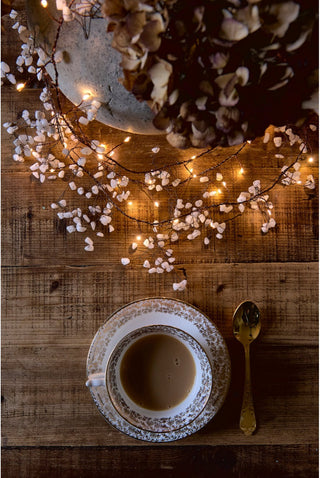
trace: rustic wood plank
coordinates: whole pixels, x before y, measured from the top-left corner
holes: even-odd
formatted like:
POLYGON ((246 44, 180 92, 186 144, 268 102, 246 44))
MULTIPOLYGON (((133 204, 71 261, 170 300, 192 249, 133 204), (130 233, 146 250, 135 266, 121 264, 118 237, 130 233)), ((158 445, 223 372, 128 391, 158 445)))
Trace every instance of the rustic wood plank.
MULTIPOLYGON (((85 364, 88 347, 70 344, 65 344, 5 347, 3 351, 3 361, 7 364, 2 374, 2 408, 3 418, 2 422, 3 446, 48 446, 61 445, 66 446, 93 445, 144 445, 144 443, 128 437, 114 429, 106 423, 97 410, 85 385, 85 364)), ((239 431, 238 424, 240 414, 243 373, 242 351, 236 342, 227 340, 232 362, 232 384, 224 406, 216 417, 203 429, 191 436, 173 444, 198 445, 210 444, 214 445, 261 444, 317 444, 317 369, 318 351, 316 347, 273 346, 264 344, 256 344, 252 351, 254 397, 258 422, 258 431, 254 436, 246 437, 239 431)))
POLYGON ((267 343, 282 344, 317 344, 318 323, 317 318, 318 305, 317 296, 318 265, 316 263, 258 264, 244 264, 182 265, 190 282, 188 288, 181 293, 172 291, 171 280, 163 275, 151 275, 135 268, 125 269, 121 265, 108 267, 86 266, 23 268, 4 268, 2 280, 3 288, 3 313, 5 318, 2 322, 2 330, 6 337, 6 345, 38 345, 52 343, 73 344, 89 344, 96 331, 106 318, 118 308, 131 301, 146 297, 160 296, 175 297, 186 301, 198 307, 213 320, 225 338, 232 337, 231 321, 233 312, 238 303, 247 298, 252 298, 261 309, 263 324, 260 340, 267 343))
POLYGON ((318 450, 316 446, 298 445, 282 447, 275 445, 268 446, 207 446, 199 447, 189 446, 186 453, 185 447, 169 447, 165 446, 140 448, 135 447, 63 448, 54 447, 46 448, 14 448, 4 449, 2 453, 3 461, 3 478, 71 478, 96 478, 98 472, 106 475, 110 478, 130 478, 134 477, 145 478, 151 476, 165 478, 178 478, 187 477, 210 478, 215 475, 221 478, 245 478, 249 476, 254 476, 258 478, 267 478, 281 476, 288 478, 316 478, 318 474, 317 458, 318 450))
MULTIPOLYGON (((16 164, 11 160, 12 150, 9 136, 4 131, 3 152, 3 178, 2 182, 3 218, 7 226, 3 232, 3 264, 31 265, 63 263, 100 264, 110 260, 117 264, 122 256, 126 256, 131 245, 138 233, 147 238, 153 229, 141 226, 117 213, 114 219, 115 232, 102 239, 94 238, 95 234, 89 231, 81 234, 67 234, 65 230, 67 222, 58 220, 50 204, 64 197, 73 208, 80 207, 85 211, 87 207, 87 201, 69 190, 68 183, 71 178, 41 185, 29 173, 27 163, 16 164), (84 252, 84 238, 90 234, 95 240, 95 252, 88 254, 84 252), (55 244, 53 255, 51 243, 55 244)), ((248 211, 241 217, 229 222, 223 240, 216 239, 213 230, 211 244, 206 247, 201 239, 194 241, 181 241, 177 248, 177 257, 191 263, 214 262, 316 261, 318 257, 318 202, 316 198, 306 195, 302 187, 284 188, 278 185, 270 194, 275 206, 276 229, 263 236, 259 230, 265 220, 259 212, 248 211)), ((274 146, 253 144, 241 154, 241 163, 249 174, 244 178, 237 178, 229 195, 234 200, 241 191, 247 189, 258 176, 266 186, 278 175, 281 165, 294 159, 295 154, 287 147, 288 158, 281 161, 274 158, 274 146)), ((121 158, 122 163, 129 162, 130 167, 140 170, 150 166, 150 153, 155 137, 144 137, 143 142, 138 134, 134 136, 130 146, 125 146, 121 158)), ((138 192, 132 208, 125 206, 124 212, 150 221, 168 218, 168 207, 165 198, 161 196, 163 206, 156 214, 152 201, 146 201, 138 192)), ((27 107, 36 104, 40 91, 23 91, 20 96, 7 88, 4 97, 4 108, 13 118, 20 112, 23 104, 27 107)), ((165 138, 160 137, 157 144, 161 144, 160 164, 171 158, 180 159, 191 153, 173 151, 166 142, 165 138)), ((105 132, 111 147, 124 139, 124 133, 95 123, 93 127, 105 132)), ((304 167, 304 175, 312 173, 317 177, 317 168, 309 164, 304 167)), ((213 161, 217 161, 227 154, 222 148, 218 148, 213 161)), ((138 252, 130 257, 141 264, 144 259, 138 252)), ((225 215, 215 213, 214 218, 220 222, 226 219, 225 215)), ((192 194, 200 193, 200 183, 197 183, 192 194)), ((101 198, 99 202, 103 207, 106 198, 101 198)), ((155 258, 160 253, 154 249, 155 258)))
MULTIPOLYGON (((54 186, 54 191, 51 185, 41 185, 23 174, 3 174, 2 184, 3 218, 3 255, 2 265, 14 265, 77 264, 104 264, 108 263, 119 264, 121 257, 126 257, 130 251, 130 245, 139 233, 143 239, 148 237, 153 230, 141 228, 135 223, 126 221, 121 215, 116 216, 113 223, 116 230, 104 238, 98 238, 89 230, 83 233, 68 234, 65 228, 68 223, 57 218, 56 214, 50 207, 51 202, 58 200, 66 189, 65 184, 54 186), (88 235, 94 239, 95 249, 91 254, 84 251, 84 239, 88 235)), ((294 188, 283 192, 278 190, 275 198, 277 227, 266 235, 261 234, 260 228, 264 220, 259 212, 248 211, 241 217, 229 222, 223 240, 216 239, 214 233, 209 247, 203 245, 203 236, 193 241, 183 240, 174 246, 175 256, 179 262, 193 263, 232 262, 266 262, 317 261, 318 257, 317 219, 318 215, 318 204, 316 199, 308 200, 303 191, 294 188)), ((135 254, 129 254, 134 263, 141 264, 149 256, 156 258, 162 252, 155 248, 151 253, 141 244, 135 254)), ((151 217, 153 204, 142 205, 139 209, 140 218, 151 217)), ((86 207, 84 203, 76 197, 72 203, 73 207, 86 207)))
MULTIPOLYGON (((3 315, 7 318, 2 324, 6 340, 3 350, 3 423, 4 445, 103 445, 137 443, 107 425, 97 411, 84 385, 86 356, 93 335, 109 314, 129 300, 140 298, 148 291, 148 296, 159 295, 177 296, 172 290, 169 294, 167 283, 163 277, 145 279, 136 269, 125 272, 97 267, 37 269, 27 268, 6 268, 3 275, 4 295, 3 315)), ((192 273, 194 280, 180 297, 201 307, 216 323, 227 340, 233 365, 232 384, 228 399, 220 414, 203 430, 183 442, 188 444, 289 443, 312 443, 316 440, 317 328, 317 301, 314 296, 317 271, 316 264, 218 264, 212 267, 187 266, 186 270, 192 273), (259 420, 259 432, 253 437, 244 438, 238 431, 238 418, 240 410, 243 366, 241 346, 232 338, 231 321, 233 309, 252 289, 262 312, 263 326, 261 335, 253 347, 253 370, 255 398, 259 420), (237 288, 241 276, 242 288, 237 288)))

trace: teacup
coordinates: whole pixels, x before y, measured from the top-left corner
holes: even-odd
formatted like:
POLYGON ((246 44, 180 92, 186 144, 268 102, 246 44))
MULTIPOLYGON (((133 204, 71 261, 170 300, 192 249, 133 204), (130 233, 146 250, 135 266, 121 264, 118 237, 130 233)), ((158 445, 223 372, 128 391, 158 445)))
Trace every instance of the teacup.
POLYGON ((196 340, 184 331, 170 326, 160 325, 141 327, 129 333, 120 340, 111 354, 104 373, 89 375, 86 385, 90 387, 105 386, 115 409, 126 421, 143 430, 158 432, 165 432, 179 429, 191 423, 203 410, 211 393, 212 385, 212 371, 210 362, 204 350, 196 340))

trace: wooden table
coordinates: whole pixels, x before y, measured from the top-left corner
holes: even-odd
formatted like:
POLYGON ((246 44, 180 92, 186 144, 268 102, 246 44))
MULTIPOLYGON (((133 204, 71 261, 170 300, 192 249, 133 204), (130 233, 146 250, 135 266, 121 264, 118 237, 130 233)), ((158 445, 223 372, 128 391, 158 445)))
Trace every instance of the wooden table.
MULTIPOLYGON (((84 236, 68 234, 49 206, 65 187, 54 183, 39 184, 31 175, 26 165, 12 162, 13 149, 10 136, 3 130, 2 153, 2 419, 2 477, 109 477, 185 476, 192 477, 317 477, 317 413, 318 329, 317 198, 306 195, 302 187, 276 188, 272 191, 277 228, 266 235, 260 234, 261 217, 257 214, 248 214, 230 224, 224 240, 214 242, 215 249, 193 244, 179 246, 176 255, 179 268, 184 270, 188 278, 188 288, 183 292, 173 292, 172 279, 167 275, 147 274, 133 264, 125 269, 118 260, 126 254, 137 226, 119 219, 109 240, 100 241, 91 253, 84 252, 84 236), (180 441, 164 445, 153 445, 127 437, 107 424, 97 410, 85 385, 87 352, 93 336, 109 315, 119 307, 137 298, 164 296, 182 299, 198 307, 214 321, 226 340, 232 362, 232 381, 225 404, 216 417, 199 432, 180 441), (252 346, 252 374, 258 429, 253 436, 245 437, 238 428, 243 379, 243 357, 241 347, 232 336, 232 314, 238 303, 247 298, 254 300, 262 311, 262 334, 252 346)), ((247 175, 245 185, 267 174, 276 176, 279 167, 271 159, 271 149, 254 143, 243 158, 247 175)), ((4 85, 2 122, 15 119, 17 113, 40 103, 38 89, 27 89, 18 94, 13 87, 4 85)), ((156 141, 164 157, 187 154, 173 151, 164 138, 133 137, 129 152, 135 152, 133 161, 156 141)), ((3 36, 3 59, 13 65, 19 48, 15 33, 8 29, 3 36)), ((96 124, 95 128, 102 128, 112 145, 124 139, 123 133, 96 124)), ((317 174, 317 161, 309 166, 311 174, 317 174)))

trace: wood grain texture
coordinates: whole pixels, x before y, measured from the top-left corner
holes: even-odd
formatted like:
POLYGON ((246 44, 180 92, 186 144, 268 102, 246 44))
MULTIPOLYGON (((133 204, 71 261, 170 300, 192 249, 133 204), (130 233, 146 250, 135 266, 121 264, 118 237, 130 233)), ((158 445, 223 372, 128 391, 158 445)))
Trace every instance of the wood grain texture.
MULTIPOLYGON (((39 346, 29 346, 7 347, 3 354, 3 359, 7 364, 7 376, 3 378, 2 392, 3 396, 3 446, 46 446, 61 445, 65 446, 88 445, 133 445, 142 446, 146 444, 127 437, 108 425, 97 411, 89 393, 84 386, 87 346, 55 344, 43 344, 39 346)), ((241 401, 243 378, 242 370, 243 364, 242 350, 232 341, 227 341, 232 362, 232 384, 224 406, 216 417, 205 427, 195 434, 171 445, 175 446, 180 444, 191 445, 283 444, 317 444, 317 348, 298 346, 267 346, 258 343, 252 350, 253 364, 252 368, 255 406, 258 419, 258 431, 254 436, 248 437, 243 436, 238 427, 241 401)))
MULTIPOLYGON (((105 240, 96 241, 94 253, 84 252, 84 234, 66 234, 64 222, 58 220, 49 205, 63 196, 75 207, 83 207, 83 199, 69 195, 68 180, 39 184, 30 174, 27 163, 17 164, 12 160, 13 148, 10 135, 2 128, 2 443, 2 477, 7 478, 93 478, 104 475, 109 478, 180 477, 261 477, 312 478, 318 476, 318 201, 316 195, 307 195, 302 187, 277 187, 269 194, 275 208, 276 229, 265 236, 260 233, 262 218, 259 213, 248 212, 228 225, 224 240, 213 239, 207 248, 201 242, 180 242, 175 252, 177 271, 171 275, 150 275, 142 267, 146 252, 141 246, 133 255, 129 247, 138 232, 146 234, 147 230, 119 216, 114 221, 115 231, 105 240), (91 341, 97 330, 112 312, 132 300, 154 296, 163 296, 180 298, 198 307, 214 321, 226 340, 232 363, 232 381, 226 401, 220 412, 206 427, 188 438, 166 445, 152 445, 129 438, 108 425, 99 414, 86 387, 86 358, 91 341), (234 309, 244 299, 255 300, 262 313, 262 333, 252 347, 252 377, 258 429, 252 437, 244 437, 238 427, 244 371, 242 349, 232 336, 231 320, 234 309), (184 277, 188 278, 188 288, 182 293, 173 292, 171 283, 184 277), (120 258, 130 255, 131 265, 125 269, 120 263, 120 258)), ((266 187, 277 175, 282 165, 294 160, 296 152, 285 147, 276 152, 271 142, 263 145, 258 141, 246 147, 227 173, 233 180, 232 195, 245 190, 259 177, 266 187), (247 171, 242 178, 234 176, 240 164, 247 171), (275 158, 275 152, 283 153, 285 159, 275 158)), ((190 156, 195 152, 173 151, 164 138, 134 136, 119 157, 123 165, 141 171, 151 164, 156 168, 190 156), (150 153, 154 145, 161 147, 158 156, 150 153)), ((38 84, 18 94, 13 86, 5 85, 2 90, 2 121, 13 121, 25 109, 40 108, 38 84)), ((19 48, 16 33, 9 29, 10 20, 5 16, 2 46, 3 60, 13 67, 19 48)), ((91 126, 91 135, 107 139, 110 147, 120 143, 127 134, 94 122, 91 126)), ((311 141, 310 148, 315 160, 314 165, 303 165, 303 174, 318 176, 318 145, 311 141)), ((154 209, 136 197, 135 211, 148 220, 154 220, 154 209)), ((219 148, 206 160, 208 167, 226 158, 226 151, 219 148)), ((14 8, 23 10, 23 0, 15 0, 14 8)), ((158 211, 160 220, 167 210, 167 203, 158 211)), ((195 188, 195 195, 202 191, 199 183, 195 188)))
MULTIPOLYGON (((145 279, 139 272, 133 270, 122 273, 122 269, 101 269, 91 266, 80 268, 5 268, 3 275, 3 285, 6 292, 3 310, 6 320, 2 327, 7 340, 3 348, 3 407, 4 421, 3 428, 4 444, 12 446, 24 445, 103 445, 137 443, 107 425, 95 409, 89 393, 84 386, 86 357, 91 340, 97 329, 116 308, 131 300, 141 298, 142 294, 174 296, 163 277, 145 279)), ((317 434, 315 418, 317 395, 316 379, 317 375, 317 302, 313 294, 313 285, 317 280, 317 268, 315 264, 299 264, 233 264, 186 268, 194 280, 181 298, 198 306, 213 319, 226 339, 232 360, 232 385, 223 411, 203 430, 183 441, 187 444, 223 444, 252 443, 252 437, 242 437, 238 429, 243 377, 243 352, 240 345, 233 339, 231 330, 232 312, 237 304, 251 293, 261 309, 263 324, 261 336, 253 346, 253 377, 259 429, 254 438, 254 444, 283 443, 315 443, 317 434), (240 291, 238 285, 240 276, 242 283, 240 291)))
POLYGON ((314 446, 298 445, 281 447, 276 445, 264 446, 229 446, 194 446, 184 447, 169 447, 165 446, 151 447, 147 446, 143 449, 135 447, 63 448, 54 447, 37 449, 29 448, 8 448, 3 453, 3 478, 66 478, 96 478, 98 469, 103 476, 110 478, 130 478, 134 477, 145 478, 152 476, 156 478, 179 478, 186 477, 211 478, 215 476, 222 478, 246 478, 250 476, 257 478, 264 478, 285 476, 287 478, 314 478, 318 477, 317 468, 318 449, 314 446))

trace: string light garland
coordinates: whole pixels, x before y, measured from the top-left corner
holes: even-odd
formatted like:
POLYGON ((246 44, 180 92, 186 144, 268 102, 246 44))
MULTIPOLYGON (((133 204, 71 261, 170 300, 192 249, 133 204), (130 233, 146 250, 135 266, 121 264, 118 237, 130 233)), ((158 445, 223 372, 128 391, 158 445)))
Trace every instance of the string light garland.
MULTIPOLYGON (((246 176, 246 169, 242 164, 252 143, 250 139, 236 147, 221 149, 209 145, 195 154, 185 155, 186 159, 138 170, 130 167, 120 158, 122 149, 126 148, 132 137, 124 135, 123 141, 115 146, 108 145, 108 138, 90 138, 88 126, 94 120, 101 105, 88 89, 83 92, 81 105, 63 107, 63 97, 60 91, 57 64, 63 59, 57 47, 60 28, 69 14, 77 13, 77 19, 93 18, 100 13, 96 3, 89 3, 90 7, 81 12, 82 3, 72 2, 56 21, 58 25, 56 41, 50 55, 45 53, 25 26, 20 24, 17 13, 13 10, 10 15, 23 43, 21 54, 17 59, 17 68, 20 73, 28 72, 28 81, 18 83, 5 62, 1 62, 1 77, 15 86, 19 92, 34 79, 45 82, 40 97, 44 109, 31 113, 25 109, 16 122, 7 122, 3 125, 9 134, 13 135, 14 152, 13 159, 18 162, 29 161, 32 176, 41 182, 62 180, 68 185, 62 197, 51 204, 51 208, 57 212, 58 218, 65 221, 68 233, 80 233, 84 235, 84 249, 91 253, 94 249, 94 235, 97 239, 114 232, 113 217, 118 214, 142 227, 130 245, 131 251, 145 250, 149 257, 140 263, 150 274, 176 272, 173 290, 183 291, 187 284, 186 272, 177 270, 175 263, 174 250, 178 242, 202 239, 205 246, 209 246, 212 239, 223 239, 228 223, 239 217, 246 211, 259 211, 262 216, 261 232, 265 234, 276 225, 270 193, 276 185, 300 185, 309 191, 315 190, 315 179, 307 171, 301 172, 301 165, 314 163, 310 144, 316 142, 317 126, 312 122, 305 126, 303 139, 289 125, 273 129, 273 138, 269 127, 266 131, 264 137, 256 140, 263 145, 273 142, 273 155, 281 164, 278 175, 265 185, 258 179, 235 195, 246 176), (137 215, 138 207, 145 201, 154 206, 153 218, 149 219, 137 215), (80 195, 85 203, 85 207, 73 207, 68 198, 73 194, 80 195), (288 145, 293 149, 290 158, 285 158, 280 151, 288 145), (46 69, 51 63, 56 73, 54 80, 49 76, 46 69)), ((122 265, 127 266, 133 262, 135 256, 121 258, 122 265)), ((155 157, 161 149, 155 144, 149 153, 155 157)), ((41 0, 41 6, 46 9, 48 5, 46 1, 41 0)))

